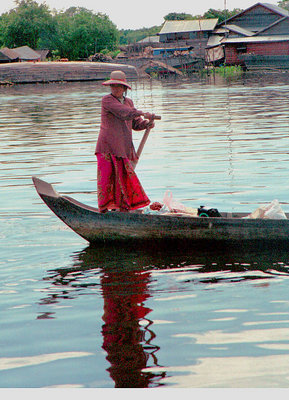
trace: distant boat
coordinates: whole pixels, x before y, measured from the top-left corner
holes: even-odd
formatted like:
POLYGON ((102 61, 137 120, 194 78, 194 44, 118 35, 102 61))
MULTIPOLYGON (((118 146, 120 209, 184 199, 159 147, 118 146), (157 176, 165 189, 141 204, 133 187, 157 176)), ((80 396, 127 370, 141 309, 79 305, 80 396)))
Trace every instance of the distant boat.
POLYGON ((207 218, 186 216, 181 214, 162 214, 156 215, 144 214, 139 211, 126 213, 120 212, 114 212, 100 213, 97 209, 79 202, 72 198, 58 193, 50 184, 33 176, 33 182, 39 195, 46 205, 72 230, 90 243, 122 243, 169 242, 178 241, 194 243, 222 243, 243 241, 248 243, 254 241, 289 241, 289 220, 257 219, 242 219, 247 213, 222 213, 220 218, 207 218))

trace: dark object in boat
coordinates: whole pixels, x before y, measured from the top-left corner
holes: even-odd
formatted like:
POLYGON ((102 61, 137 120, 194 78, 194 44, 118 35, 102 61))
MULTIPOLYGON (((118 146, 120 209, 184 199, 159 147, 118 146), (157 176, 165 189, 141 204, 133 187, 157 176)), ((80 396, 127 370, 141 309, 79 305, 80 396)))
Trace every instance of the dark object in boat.
POLYGON ((214 208, 208 209, 208 210, 203 207, 205 206, 200 206, 200 208, 198 208, 198 216, 201 217, 221 217, 221 215, 218 210, 214 208))

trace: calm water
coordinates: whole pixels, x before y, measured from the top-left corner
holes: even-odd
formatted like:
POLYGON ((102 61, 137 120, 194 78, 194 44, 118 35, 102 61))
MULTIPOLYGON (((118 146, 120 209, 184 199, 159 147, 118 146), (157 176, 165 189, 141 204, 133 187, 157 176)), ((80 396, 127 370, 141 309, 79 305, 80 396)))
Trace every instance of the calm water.
MULTIPOLYGON (((1 325, 0 346, 0 388, 86 387, 93 388, 135 387, 191 388, 289 387, 289 253, 287 248, 194 249, 182 248, 159 249, 98 247, 92 248, 57 219, 38 197, 32 185, 31 176, 35 175, 54 184, 57 190, 96 207, 96 163, 94 152, 99 124, 101 98, 106 91, 100 83, 33 85, 0 88, 0 132, 1 136, 0 173, 0 219, 1 223, 0 296, 1 325)), ((225 211, 250 211, 277 198, 285 212, 289 212, 289 184, 288 180, 289 146, 289 74, 256 76, 252 75, 229 81, 223 79, 175 81, 142 81, 135 83, 131 96, 138 108, 163 115, 151 133, 138 166, 138 176, 152 201, 162 201, 165 191, 171 190, 175 199, 194 208, 203 205, 225 211)), ((135 145, 140 141, 141 133, 135 133, 135 145)))

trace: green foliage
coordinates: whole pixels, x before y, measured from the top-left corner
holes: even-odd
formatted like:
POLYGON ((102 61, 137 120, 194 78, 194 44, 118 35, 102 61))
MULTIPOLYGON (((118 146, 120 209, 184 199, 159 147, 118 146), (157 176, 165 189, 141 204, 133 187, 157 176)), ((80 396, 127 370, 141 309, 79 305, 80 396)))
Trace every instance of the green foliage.
POLYGON ((104 49, 99 52, 105 55, 109 56, 113 58, 117 58, 116 57, 120 52, 120 50, 119 49, 111 51, 107 49, 104 49))
POLYGON ((282 0, 278 1, 278 6, 284 9, 289 10, 289 0, 282 0))
POLYGON ((39 5, 35 0, 16 0, 16 8, 11 10, 7 13, 1 15, 0 20, 0 42, 2 46, 6 46, 11 48, 26 45, 34 49, 39 48, 49 48, 55 58, 67 58, 71 60, 85 59, 91 55, 104 49, 111 51, 115 50, 118 44, 119 38, 119 33, 116 27, 110 20, 107 15, 100 13, 96 14, 82 7, 71 7, 65 11, 55 12, 52 14, 48 7, 44 4, 39 5))
POLYGON ((228 77, 238 75, 243 73, 242 67, 238 65, 234 66, 221 66, 214 69, 214 72, 228 77))
POLYGON ((164 20, 168 21, 173 20, 189 20, 193 19, 193 16, 191 14, 183 13, 178 13, 174 12, 167 14, 164 18, 164 20))
POLYGON ((203 18, 207 19, 212 18, 218 18, 218 21, 219 23, 234 16, 235 15, 241 12, 243 10, 238 8, 231 11, 227 10, 218 10, 210 8, 203 16, 203 18))
POLYGON ((127 29, 129 30, 120 30, 120 36, 119 43, 122 45, 131 44, 143 39, 148 36, 153 36, 157 34, 160 30, 162 26, 154 26, 150 28, 143 28, 135 30, 127 29))
POLYGON ((7 17, 7 13, 0 15, 0 47, 5 47, 6 45, 6 35, 7 17))
POLYGON ((118 31, 116 27, 109 19, 106 15, 100 13, 96 14, 84 8, 72 7, 65 11, 57 13, 54 18, 56 25, 55 34, 51 40, 53 47, 58 49, 60 56, 73 60, 85 59, 91 55, 104 49, 110 50, 115 50, 119 37, 118 31))
POLYGON ((40 40, 43 35, 49 35, 53 28, 52 17, 48 8, 45 4, 39 5, 35 0, 15 0, 16 8, 11 10, 1 16, 1 20, 2 44, 4 44, 8 47, 17 47, 27 45, 33 48, 37 48, 40 40))

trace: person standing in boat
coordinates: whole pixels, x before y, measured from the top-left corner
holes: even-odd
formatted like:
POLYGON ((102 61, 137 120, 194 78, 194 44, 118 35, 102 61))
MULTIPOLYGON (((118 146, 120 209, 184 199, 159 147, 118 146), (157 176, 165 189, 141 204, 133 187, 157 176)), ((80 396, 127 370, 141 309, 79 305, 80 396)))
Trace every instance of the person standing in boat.
POLYGON ((132 89, 127 82, 125 73, 122 71, 113 71, 110 76, 110 79, 102 83, 104 86, 110 86, 111 93, 102 97, 101 112, 101 124, 95 152, 97 159, 97 182, 98 204, 100 212, 105 212, 112 209, 125 212, 141 208, 147 206, 150 202, 136 174, 135 174, 133 165, 138 160, 132 139, 132 129, 137 131, 154 127, 154 114, 141 111, 135 108, 132 100, 126 96, 127 89, 132 89))

